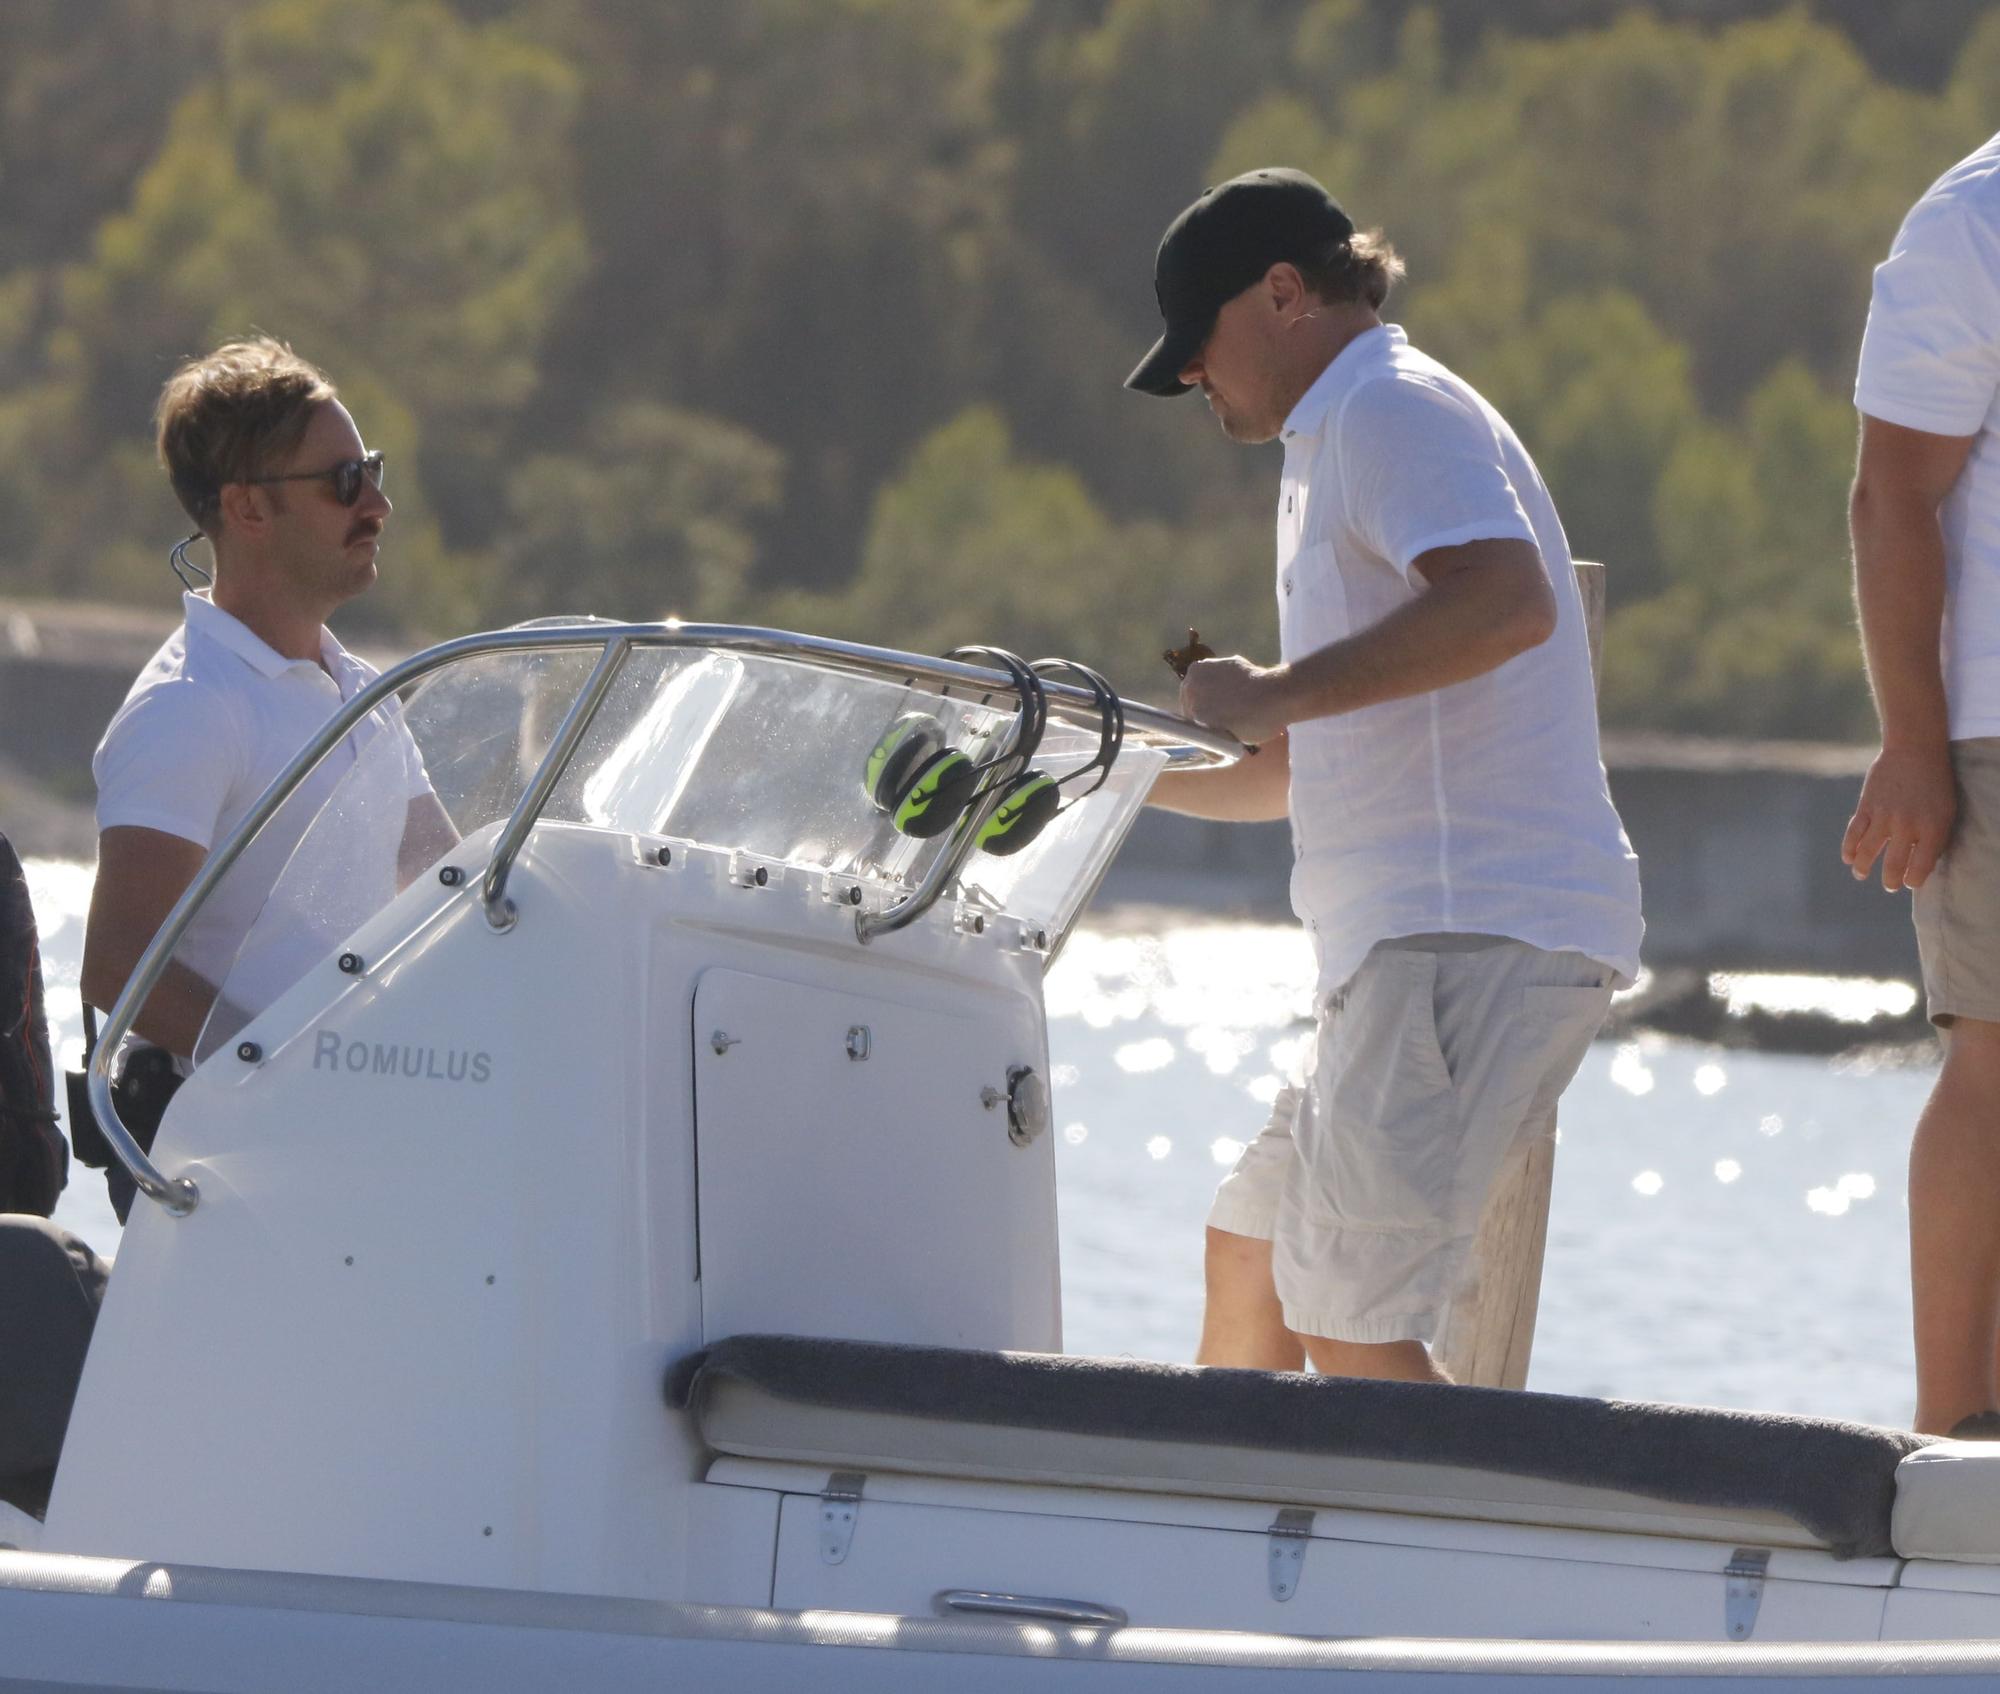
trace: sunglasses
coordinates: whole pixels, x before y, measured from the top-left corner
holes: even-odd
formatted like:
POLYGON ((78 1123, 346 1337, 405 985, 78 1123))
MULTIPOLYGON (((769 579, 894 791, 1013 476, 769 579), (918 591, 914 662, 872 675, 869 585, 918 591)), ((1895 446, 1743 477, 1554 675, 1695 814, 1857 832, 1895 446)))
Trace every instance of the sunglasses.
POLYGON ((335 499, 343 507, 354 506, 360 497, 364 480, 377 490, 382 489, 384 478, 384 452, 376 450, 356 459, 349 459, 316 471, 242 479, 247 483, 256 485, 299 481, 330 480, 335 499))

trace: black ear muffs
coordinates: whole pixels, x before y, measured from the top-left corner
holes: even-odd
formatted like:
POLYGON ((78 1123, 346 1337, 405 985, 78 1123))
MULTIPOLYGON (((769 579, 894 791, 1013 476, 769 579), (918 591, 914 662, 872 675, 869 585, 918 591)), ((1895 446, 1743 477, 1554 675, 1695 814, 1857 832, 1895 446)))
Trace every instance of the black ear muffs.
POLYGON ((913 712, 898 717, 875 743, 864 764, 863 787, 872 804, 889 815, 899 833, 919 839, 932 839, 952 828, 972 805, 999 787, 1027 787, 1028 768, 1046 721, 1046 700, 1040 680, 1025 662, 1001 649, 972 647, 954 650, 948 657, 989 659, 1011 676, 1020 704, 1019 728, 1001 752, 974 753, 951 745, 942 722, 928 714, 913 712))
POLYGON ((1060 783, 1043 771, 1029 771, 1007 784, 1000 801, 981 828, 976 839, 977 848, 998 856, 1010 856, 1028 846, 1056 816, 1060 808, 1060 783))
POLYGON ((1002 798, 978 833, 976 846, 992 854, 1006 856, 1018 853, 1032 843, 1063 809, 1061 787, 1096 771, 1096 780, 1076 798, 1081 799, 1104 784, 1121 749, 1124 730, 1123 704, 1106 679, 1093 669, 1063 658, 1038 659, 1030 669, 1037 675, 1068 672, 1089 687, 1098 709, 1100 726, 1099 748, 1088 762, 1059 779, 1039 770, 1028 770, 1006 782, 1002 798))
POLYGON ((864 765, 863 788, 874 805, 885 811, 894 811, 910 773, 947 746, 943 725, 935 718, 923 713, 906 713, 893 721, 870 750, 864 765))
POLYGON ((897 831, 916 839, 932 839, 956 824, 977 789, 981 768, 963 751, 948 747, 931 755, 913 770, 890 811, 897 831))
POLYGON ((926 713, 908 713, 896 718, 872 748, 864 765, 863 787, 874 806, 889 814, 899 832, 920 839, 932 838, 952 826, 971 797, 977 782, 977 767, 968 755, 950 746, 942 723, 926 713))

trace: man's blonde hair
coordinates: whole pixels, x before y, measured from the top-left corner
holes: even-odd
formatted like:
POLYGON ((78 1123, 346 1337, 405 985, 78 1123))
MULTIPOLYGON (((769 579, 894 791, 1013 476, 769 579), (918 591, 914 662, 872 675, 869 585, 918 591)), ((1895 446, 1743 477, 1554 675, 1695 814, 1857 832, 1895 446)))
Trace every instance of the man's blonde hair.
POLYGON ((324 374, 282 342, 264 335, 228 343, 179 367, 164 386, 155 411, 158 453, 180 504, 201 531, 212 536, 219 521, 221 488, 267 474, 299 447, 316 407, 336 399, 336 389, 324 374))
POLYGON ((1406 265, 1379 229, 1358 232, 1297 267, 1306 286, 1324 302, 1363 302, 1378 310, 1385 302, 1394 284, 1405 276, 1406 265))

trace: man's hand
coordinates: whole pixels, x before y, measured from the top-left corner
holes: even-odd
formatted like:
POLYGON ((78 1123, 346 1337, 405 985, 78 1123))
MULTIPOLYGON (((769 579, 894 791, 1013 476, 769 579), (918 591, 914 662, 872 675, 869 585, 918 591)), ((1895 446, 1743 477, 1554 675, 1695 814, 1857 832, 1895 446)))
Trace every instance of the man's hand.
POLYGON ((1858 879, 1866 880, 1879 854, 1883 888, 1890 892, 1922 886, 1948 844, 1957 808, 1957 791, 1947 743, 1919 748, 1884 748, 1872 763, 1842 843, 1842 857, 1858 879))
POLYGON ((1287 667, 1260 667, 1240 656, 1200 660, 1189 667, 1180 690, 1180 713, 1208 726, 1223 729, 1252 746, 1271 739, 1290 722, 1287 688, 1291 676, 1287 667))
POLYGON ((1946 556, 1938 511, 1967 461, 1973 437, 1939 437, 1863 415, 1858 469, 1850 500, 1856 595, 1867 668, 1883 729, 1882 750, 1872 764, 1842 843, 1842 856, 1858 878, 1866 878, 1879 854, 1884 888, 1920 887, 1947 847, 1958 800, 1949 754, 1949 711, 1940 662, 1940 634, 1946 595, 1946 556))

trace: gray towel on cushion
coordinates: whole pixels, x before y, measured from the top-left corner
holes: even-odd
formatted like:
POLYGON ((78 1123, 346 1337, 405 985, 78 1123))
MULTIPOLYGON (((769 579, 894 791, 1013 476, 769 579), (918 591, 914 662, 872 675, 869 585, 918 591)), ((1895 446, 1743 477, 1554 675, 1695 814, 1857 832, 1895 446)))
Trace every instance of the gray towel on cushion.
POLYGON ((1726 1510, 1768 1510, 1792 1518, 1840 1558, 1890 1554, 1889 1524, 1898 1462, 1932 1438, 1857 1423, 1720 1409, 1599 1400, 1526 1392, 1168 1365, 1124 1360, 974 1351, 801 1337, 734 1336, 680 1361, 668 1375, 667 1396, 678 1408, 692 1404, 706 1378, 732 1375, 782 1399, 827 1406, 1025 1428, 1447 1465, 1626 1491, 1640 1496, 1726 1510))

